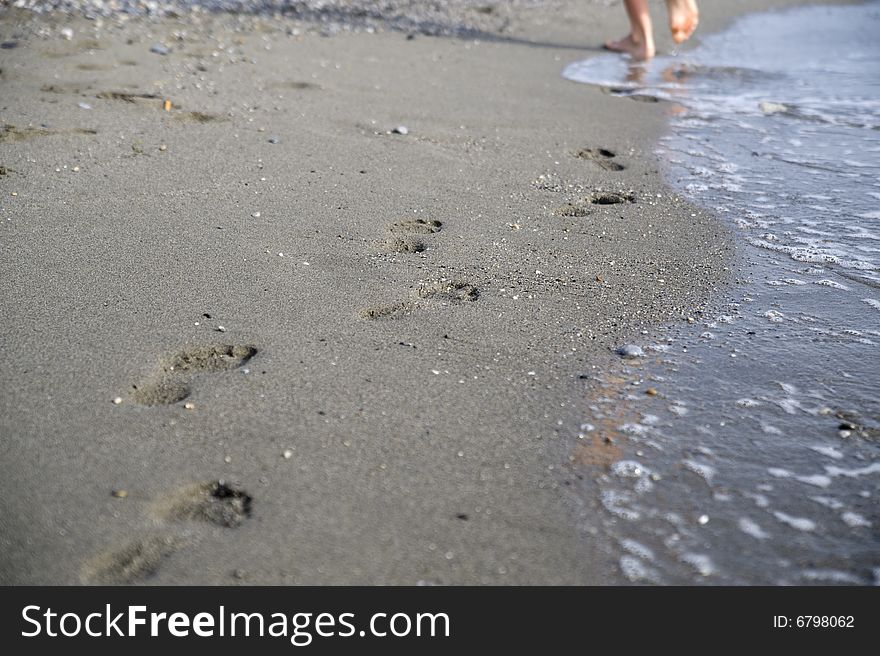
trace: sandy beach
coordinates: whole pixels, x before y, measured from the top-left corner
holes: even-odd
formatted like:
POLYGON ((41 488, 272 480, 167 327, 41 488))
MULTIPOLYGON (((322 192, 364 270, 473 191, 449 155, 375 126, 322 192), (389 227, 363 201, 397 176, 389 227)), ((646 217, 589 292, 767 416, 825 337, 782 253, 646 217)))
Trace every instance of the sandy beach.
MULTIPOLYGON (((650 326, 697 317, 714 290, 730 281, 731 241, 721 223, 668 190, 653 149, 673 105, 621 97, 561 78, 561 67, 599 51, 602 40, 626 29, 621 6, 564 2, 488 12, 485 32, 457 37, 430 37, 415 30, 340 33, 328 38, 308 22, 243 15, 88 20, 0 9, 0 279, 0 342, 5 356, 0 361, 0 584, 627 584, 595 524, 599 501, 569 492, 572 480, 600 476, 614 457, 614 445, 577 439, 591 377, 619 360, 614 350, 650 326)), ((700 32, 718 30, 742 12, 797 2, 717 2, 702 2, 700 32)), ((658 12, 658 48, 671 46, 658 12)))

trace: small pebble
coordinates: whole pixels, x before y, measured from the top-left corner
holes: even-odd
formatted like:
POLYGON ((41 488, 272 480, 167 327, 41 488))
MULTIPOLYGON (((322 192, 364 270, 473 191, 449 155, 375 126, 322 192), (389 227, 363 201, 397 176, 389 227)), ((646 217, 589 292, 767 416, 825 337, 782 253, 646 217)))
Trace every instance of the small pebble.
POLYGON ((644 357, 645 354, 642 348, 636 345, 630 344, 619 347, 615 352, 621 357, 627 359, 634 359, 644 357))
POLYGON ((89 104, 84 102, 79 102, 78 105, 81 109, 87 110, 91 110, 92 108, 93 107, 89 104))
POLYGON ((163 151, 163 152, 167 150, 167 145, 165 144, 160 144, 158 148, 159 151, 163 151))
POLYGON ((112 490, 112 493, 111 491, 112 496, 116 498, 123 499, 127 497, 129 493, 125 490, 120 490, 122 489, 118 490, 112 490))
POLYGON ((255 212, 250 215, 254 218, 260 218, 261 214, 260 212, 255 212))
POLYGON ((409 133, 409 129, 405 126, 401 125, 394 128, 391 132, 394 134, 406 135, 409 133))
POLYGON ((150 48, 150 52, 164 56, 170 54, 170 49, 162 44, 155 44, 150 48))
POLYGON ((216 330, 219 332, 225 332, 227 331, 226 327, 225 327, 221 325, 216 328, 216 330))
POLYGON ((659 393, 658 392, 655 388, 651 387, 645 390, 645 394, 651 396, 655 396, 659 393))
POLYGON ((192 402, 187 402, 184 404, 184 408, 188 410, 192 410, 195 409, 195 404, 192 402))
POLYGON ((704 525, 708 523, 709 519, 708 515, 703 514, 697 520, 700 525, 704 525))
POLYGON ((123 400, 122 398, 117 396, 111 401, 116 405, 122 404, 123 400))
POLYGON ((228 464, 229 463, 231 463, 232 459, 230 455, 229 457, 228 455, 224 457, 224 462, 228 464))
POLYGON ((79 166, 74 166, 72 169, 73 172, 79 172, 81 170, 79 166))
POLYGON ((284 450, 282 455, 284 459, 290 459, 293 455, 293 454, 292 450, 288 449, 284 450))
POLYGON ((271 144, 276 144, 280 143, 280 140, 276 137, 272 137, 268 139, 268 142, 271 144))
POLYGON ((60 34, 64 39, 68 40, 72 40, 74 33, 72 29, 68 27, 60 29, 60 34))

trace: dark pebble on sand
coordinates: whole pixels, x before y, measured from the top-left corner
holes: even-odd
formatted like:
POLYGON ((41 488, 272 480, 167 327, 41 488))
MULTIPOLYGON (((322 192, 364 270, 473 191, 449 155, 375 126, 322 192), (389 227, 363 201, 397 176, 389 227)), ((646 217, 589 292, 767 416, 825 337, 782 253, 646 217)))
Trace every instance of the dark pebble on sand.
POLYGON ((272 137, 268 139, 268 142, 271 144, 276 144, 280 143, 280 140, 279 139, 275 137, 272 137))

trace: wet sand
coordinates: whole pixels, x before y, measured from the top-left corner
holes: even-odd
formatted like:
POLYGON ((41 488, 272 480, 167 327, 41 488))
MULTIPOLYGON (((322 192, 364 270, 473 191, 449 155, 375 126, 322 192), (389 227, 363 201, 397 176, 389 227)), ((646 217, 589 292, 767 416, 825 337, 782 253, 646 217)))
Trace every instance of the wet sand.
MULTIPOLYGON (((324 38, 251 18, 245 31, 223 16, 194 27, 172 19, 96 25, 94 21, 35 19, 19 11, 0 14, 0 41, 17 45, 0 51, 0 204, 1 258, 0 483, 0 583, 12 584, 114 583, 209 584, 625 583, 598 533, 597 500, 573 500, 566 490, 576 478, 596 476, 613 456, 606 445, 584 445, 576 437, 589 376, 616 359, 613 349, 649 325, 692 317, 726 276, 731 244, 721 225, 668 191, 652 151, 668 106, 615 97, 562 79, 559 71, 623 25, 621 8, 589 8, 575 32, 573 2, 539 22, 526 15, 496 39, 408 38, 405 33, 347 34, 324 38), (150 52, 160 42, 170 53, 150 52)), ((701 30, 720 26, 735 12, 768 3, 706 3, 701 30)))

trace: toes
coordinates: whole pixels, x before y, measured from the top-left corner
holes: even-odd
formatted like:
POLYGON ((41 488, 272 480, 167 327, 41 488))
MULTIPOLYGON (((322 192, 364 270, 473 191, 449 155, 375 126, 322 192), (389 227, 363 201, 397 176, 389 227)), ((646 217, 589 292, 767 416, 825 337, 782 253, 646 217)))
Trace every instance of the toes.
POLYGON ((698 21, 696 16, 681 19, 670 25, 672 36, 675 43, 679 44, 690 38, 696 29, 698 21))

